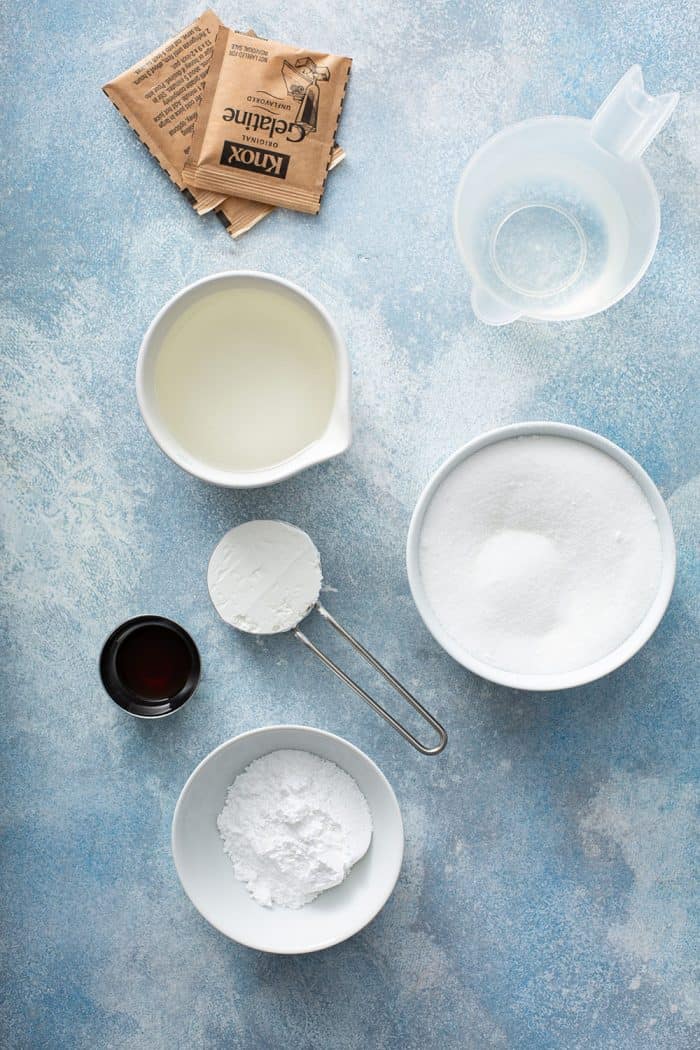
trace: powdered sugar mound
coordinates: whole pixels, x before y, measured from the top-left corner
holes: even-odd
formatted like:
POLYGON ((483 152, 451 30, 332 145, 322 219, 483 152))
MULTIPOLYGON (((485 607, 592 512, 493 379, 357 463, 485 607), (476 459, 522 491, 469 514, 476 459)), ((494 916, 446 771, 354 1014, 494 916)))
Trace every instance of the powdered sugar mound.
POLYGON ((310 902, 323 891, 341 883, 355 863, 368 851, 372 833, 372 822, 368 805, 355 781, 335 764, 303 751, 285 749, 273 752, 254 761, 234 782, 228 790, 225 805, 217 820, 225 851, 232 861, 236 878, 245 883, 253 898, 261 904, 298 908, 310 902))

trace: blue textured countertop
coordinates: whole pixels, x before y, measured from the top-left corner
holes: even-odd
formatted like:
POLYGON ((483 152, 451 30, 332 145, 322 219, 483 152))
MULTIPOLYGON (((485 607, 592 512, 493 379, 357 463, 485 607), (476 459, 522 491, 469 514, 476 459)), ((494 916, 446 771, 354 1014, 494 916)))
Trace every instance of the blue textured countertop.
POLYGON ((186 2, 20 4, 5 13, 3 74, 3 504, 5 531, 2 736, 3 1044, 13 1048, 469 1048, 604 1048, 689 1050, 698 1044, 695 810, 699 790, 694 742, 697 588, 690 524, 698 503, 694 344, 697 327, 697 108, 693 103, 693 4, 632 0, 598 4, 429 0, 357 5, 216 4, 226 22, 355 58, 340 138, 349 158, 330 178, 320 217, 277 213, 237 242, 190 210, 103 96, 101 85, 200 13, 186 2), (493 687, 459 667, 431 640, 410 599, 403 560, 412 506, 429 475, 452 450, 488 427, 529 418, 561 419, 603 432, 641 460, 669 503, 679 547, 678 581, 667 616, 647 647, 621 671, 585 689, 546 697, 493 687), (339 733, 370 753, 394 785, 405 817, 407 848, 400 884, 380 916, 354 940, 315 956, 284 958, 256 954, 222 938, 196 913, 178 885, 168 835, 175 800, 190 770, 213 746, 243 730, 275 722, 304 722, 339 733), (489 329, 475 321, 450 233, 451 204, 460 169, 477 146, 512 120, 553 113, 589 116, 631 63, 641 63, 650 92, 681 91, 681 105, 646 157, 661 198, 663 231, 648 275, 623 303, 584 322, 489 329), (353 366, 354 443, 346 455, 268 490, 218 491, 186 475, 160 453, 139 418, 132 381, 139 340, 154 312, 184 284, 227 267, 265 269, 303 284, 327 306, 346 335, 353 366), (450 729, 449 749, 436 760, 416 754, 289 638, 247 642, 219 621, 207 597, 205 571, 210 551, 228 526, 254 516, 279 516, 307 528, 322 552, 330 608, 395 669, 450 729), (178 716, 151 724, 126 717, 104 696, 96 671, 101 640, 123 618, 146 610, 172 616, 190 629, 203 653, 204 679, 197 695, 178 716))

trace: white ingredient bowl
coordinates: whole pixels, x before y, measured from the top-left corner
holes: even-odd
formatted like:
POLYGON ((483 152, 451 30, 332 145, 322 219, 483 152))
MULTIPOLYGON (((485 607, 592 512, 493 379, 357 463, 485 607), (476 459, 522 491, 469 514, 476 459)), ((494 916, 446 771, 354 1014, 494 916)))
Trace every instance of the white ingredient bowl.
POLYGON ((508 425, 488 432, 472 440, 447 459, 430 480, 419 498, 411 520, 407 542, 407 571, 413 599, 426 626, 438 643, 460 664, 484 678, 498 684, 524 690, 545 691, 561 690, 587 684, 614 671, 627 661, 648 641, 664 615, 670 599, 675 578, 676 554, 671 520, 665 504, 653 481, 636 460, 616 445, 597 433, 569 424, 536 421, 508 425), (475 657, 448 634, 429 602, 423 585, 419 562, 420 537, 426 511, 435 493, 444 480, 463 460, 489 445, 515 437, 541 435, 566 438, 586 443, 610 456, 624 467, 637 482, 653 510, 661 536, 662 568, 657 594, 640 624, 624 642, 601 659, 575 670, 550 674, 519 673, 492 666, 475 657))
MULTIPOLYGON (((302 288, 280 277, 258 271, 226 271, 209 276, 185 287, 164 305, 153 320, 144 337, 139 351, 136 374, 136 390, 139 409, 151 436, 167 456, 190 474, 212 484, 232 488, 254 488, 274 484, 314 465, 341 454, 349 447, 351 439, 350 398, 350 363, 344 341, 336 325, 322 305, 302 288), (222 469, 200 458, 180 443, 163 418, 159 407, 155 384, 156 360, 170 329, 189 308, 205 301, 209 295, 225 290, 262 292, 270 297, 270 312, 274 314, 277 297, 283 296, 317 319, 325 332, 328 353, 333 356, 336 376, 334 404, 324 432, 309 444, 284 461, 253 470, 222 469)), ((249 347, 252 367, 260 347, 249 347)), ((233 329, 229 334, 232 345, 241 338, 233 329)), ((260 328, 260 346, 265 346, 266 331, 260 328)), ((291 341, 295 335, 293 331, 288 335, 291 341)))
POLYGON ((393 891, 401 868, 404 839, 401 814, 395 794, 379 768, 362 751, 336 735, 306 726, 276 725, 244 733, 218 746, 198 765, 185 784, 175 808, 172 827, 172 847, 175 864, 183 888, 198 911, 217 930, 241 944, 262 951, 283 954, 301 954, 330 947, 354 935, 376 916, 393 891), (216 821, 224 805, 228 787, 255 759, 278 749, 301 749, 333 762, 355 779, 368 804, 373 822, 373 836, 367 853, 352 869, 342 884, 325 892, 301 909, 267 908, 254 901, 243 884, 234 877, 233 866, 223 847, 216 821))

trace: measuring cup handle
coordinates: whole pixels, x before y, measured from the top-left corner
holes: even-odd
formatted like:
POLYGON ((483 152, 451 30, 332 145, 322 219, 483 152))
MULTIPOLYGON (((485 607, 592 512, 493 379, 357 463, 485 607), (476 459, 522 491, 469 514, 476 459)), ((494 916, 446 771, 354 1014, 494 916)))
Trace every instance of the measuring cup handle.
POLYGON ((639 158, 643 152, 669 119, 679 101, 679 95, 675 92, 653 97, 645 91, 641 66, 635 65, 627 71, 601 105, 592 119, 592 138, 602 148, 625 161, 633 161, 639 158))
POLYGON ((300 641, 379 715, 419 752, 426 755, 435 755, 440 753, 447 744, 447 733, 442 726, 420 703, 361 643, 336 621, 332 615, 318 602, 317 611, 365 660, 389 682, 392 686, 421 716, 438 734, 439 742, 432 747, 425 746, 369 694, 316 646, 306 635, 297 628, 292 632, 300 641))

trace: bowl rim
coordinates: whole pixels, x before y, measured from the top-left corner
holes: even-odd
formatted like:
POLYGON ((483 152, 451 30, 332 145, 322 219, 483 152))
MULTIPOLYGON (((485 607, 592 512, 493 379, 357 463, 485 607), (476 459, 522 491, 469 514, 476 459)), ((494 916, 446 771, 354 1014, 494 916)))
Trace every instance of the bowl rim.
MULTIPOLYGON (((290 955, 300 955, 322 950, 343 942, 358 933, 374 919, 384 906, 393 892, 401 870, 405 845, 404 825, 399 804, 392 786, 377 764, 362 750, 339 735, 315 727, 299 724, 274 724, 248 730, 224 741, 207 754, 197 765, 188 777, 180 792, 174 809, 171 827, 171 849, 176 870, 182 888, 193 906, 208 923, 229 939, 246 947, 271 954, 290 955), (378 905, 351 931, 304 947, 291 949, 275 947, 256 942, 255 938, 242 939, 233 936, 219 925, 215 916, 193 900, 185 883, 178 858, 179 851, 176 842, 177 827, 186 796, 193 782, 202 770, 218 753, 231 747, 243 740, 289 730, 297 731, 312 738, 319 737, 333 740, 358 756, 382 784, 386 792, 400 834, 401 844, 389 874, 388 889, 378 905)), ((262 751, 258 757, 265 755, 269 751, 262 751)))
POLYGON ((610 440, 595 432, 576 425, 550 421, 526 421, 492 429, 472 439, 448 457, 431 477, 421 493, 414 509, 407 536, 406 560, 409 583, 413 600, 426 627, 438 643, 461 665, 483 678, 496 684, 518 689, 548 692, 586 685, 616 670, 637 653, 653 634, 667 609, 675 581, 676 549, 670 514, 660 493, 652 479, 634 458, 610 440), (419 557, 420 536, 426 511, 437 489, 459 463, 484 447, 511 438, 531 435, 554 436, 582 442, 606 453, 628 470, 651 505, 660 532, 662 553, 661 575, 657 592, 643 619, 628 638, 611 652, 590 664, 572 671, 549 674, 527 674, 494 667, 472 656, 451 638, 435 614, 425 593, 420 572, 419 557))
MULTIPOLYGON (((459 215, 461 203, 469 180, 477 163, 492 145, 496 147, 512 135, 531 130, 536 126, 557 123, 591 125, 593 119, 566 115, 545 115, 514 122, 494 133, 472 153, 460 175, 452 205, 452 226, 453 236, 461 262, 472 280, 472 288, 484 286, 472 262, 460 231, 459 215)), ((563 323, 587 318, 606 311, 626 297, 640 282, 649 268, 657 249, 661 226, 660 200, 655 183, 641 156, 630 162, 620 162, 634 165, 649 194, 653 212, 653 235, 643 259, 634 276, 609 300, 591 309, 584 308, 561 317, 552 318, 542 311, 522 309, 513 320, 518 319, 542 323, 563 323)))
POLYGON ((166 456, 193 477, 221 487, 249 489, 272 485, 316 464, 346 451, 351 441, 350 403, 351 375, 348 351, 340 330, 324 306, 311 294, 295 283, 277 275, 257 270, 224 270, 201 278, 180 289, 161 307, 151 321, 142 339, 137 358, 135 383, 139 411, 152 438, 166 456), (170 311, 184 298, 192 295, 204 286, 234 280, 257 282, 280 287, 298 296, 318 314, 327 327, 337 366, 334 404, 324 433, 289 458, 271 466, 250 471, 234 471, 211 466, 182 449, 159 419, 151 386, 145 379, 156 331, 170 311))

